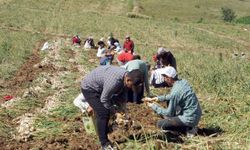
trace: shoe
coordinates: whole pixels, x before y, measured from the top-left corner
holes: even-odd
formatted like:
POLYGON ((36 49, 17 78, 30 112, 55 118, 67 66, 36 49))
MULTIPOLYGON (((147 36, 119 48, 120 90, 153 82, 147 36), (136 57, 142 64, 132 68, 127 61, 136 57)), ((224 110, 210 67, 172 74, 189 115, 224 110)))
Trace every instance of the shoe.
POLYGON ((191 129, 186 131, 187 137, 190 138, 195 137, 193 136, 197 135, 198 128, 196 127, 192 127, 191 129))
POLYGON ((103 149, 101 150, 117 150, 117 148, 109 143, 107 144, 101 148, 103 149))

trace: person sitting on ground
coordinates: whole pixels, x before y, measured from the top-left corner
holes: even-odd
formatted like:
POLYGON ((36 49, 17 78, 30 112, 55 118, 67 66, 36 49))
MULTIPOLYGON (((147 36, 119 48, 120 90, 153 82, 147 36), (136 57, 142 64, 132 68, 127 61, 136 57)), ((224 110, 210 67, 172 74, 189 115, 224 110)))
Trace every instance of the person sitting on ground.
POLYGON ((134 55, 137 56, 133 58, 137 58, 128 62, 123 66, 122 67, 129 71, 136 70, 136 69, 140 70, 143 74, 144 80, 144 85, 141 85, 139 90, 138 92, 134 92, 131 90, 128 91, 128 100, 129 102, 133 102, 138 104, 142 103, 142 99, 144 95, 144 88, 146 89, 147 95, 148 96, 150 96, 150 92, 148 78, 148 65, 144 61, 140 60, 140 56, 138 55, 134 55))
POLYGON ((133 54, 134 52, 134 42, 131 40, 129 35, 126 35, 125 40, 123 45, 123 49, 127 49, 128 53, 129 53, 133 54))
POLYGON ((111 46, 115 46, 115 43, 119 43, 119 40, 114 38, 113 36, 114 35, 110 36, 109 35, 107 43, 108 45, 109 50, 111 46))
POLYGON ((97 43, 97 44, 99 47, 102 43, 105 47, 106 45, 104 41, 104 38, 101 38, 97 43))
POLYGON ((101 41, 99 41, 98 44, 98 48, 96 56, 99 58, 100 58, 104 57, 106 52, 105 43, 101 41))
POLYGON ((100 61, 100 65, 111 65, 113 63, 114 55, 114 47, 110 47, 112 48, 105 51, 105 56, 101 57, 100 61))
POLYGON ((114 45, 115 47, 114 52, 118 54, 120 54, 122 52, 122 48, 119 42, 115 42, 114 45))
POLYGON ((83 114, 84 113, 87 112, 88 114, 92 114, 93 110, 92 108, 88 103, 82 93, 80 93, 74 100, 73 102, 75 106, 79 108, 83 114))
POLYGON ((165 69, 163 68, 158 68, 160 69, 153 70, 151 71, 151 75, 149 81, 150 85, 151 85, 155 88, 164 88, 169 86, 165 83, 167 82, 164 82, 164 78, 161 74, 161 70, 165 69))
POLYGON ((152 70, 150 80, 150 84, 154 86, 156 88, 167 87, 167 85, 164 81, 164 79, 159 73, 158 69, 163 68, 167 66, 171 66, 175 68, 175 69, 177 68, 176 64, 176 60, 173 55, 170 51, 162 47, 161 46, 158 50, 156 55, 152 57, 154 58, 153 59, 156 63, 156 65, 154 69, 152 70))
POLYGON ((95 46, 94 41, 92 37, 88 37, 84 42, 84 48, 87 49, 95 48, 95 46))
POLYGON ((186 80, 182 79, 178 79, 176 71, 173 67, 169 66, 162 68, 161 73, 164 78, 165 82, 171 87, 172 87, 170 94, 159 96, 152 98, 145 98, 144 102, 145 101, 147 102, 148 106, 152 108, 157 114, 164 116, 164 119, 158 121, 157 123, 157 127, 164 130, 173 130, 186 129, 187 132, 196 131, 193 129, 198 129, 196 128, 195 128, 198 124, 200 120, 202 113, 198 99, 195 93, 190 85, 186 80), (168 102, 168 106, 167 109, 161 107, 157 105, 154 101, 164 101, 168 102))
POLYGON ((117 110, 116 103, 126 103, 127 98, 126 97, 126 93, 127 89, 132 89, 136 91, 137 87, 144 82, 142 73, 138 70, 134 70, 130 72, 123 68, 109 65, 107 66, 100 66, 96 68, 86 75, 81 82, 81 90, 86 100, 93 109, 96 115, 97 132, 101 143, 102 149, 107 149, 108 147, 112 148, 112 145, 107 136, 108 132, 108 124, 111 114, 115 114, 117 110))
POLYGON ((171 51, 162 47, 161 47, 159 48, 158 49, 157 54, 153 56, 153 61, 156 62, 156 66, 155 67, 156 69, 165 67, 166 66, 171 66, 175 68, 176 69, 177 69, 176 66, 177 68, 176 64, 176 60, 172 53, 170 52, 171 51))
POLYGON ((74 35, 76 36, 73 36, 72 40, 72 44, 76 44, 81 45, 81 40, 79 36, 78 35, 74 35))
POLYGON ((127 49, 124 49, 123 52, 120 53, 117 57, 117 59, 118 65, 122 66, 126 64, 128 61, 133 60, 133 56, 130 52, 129 54, 127 49))

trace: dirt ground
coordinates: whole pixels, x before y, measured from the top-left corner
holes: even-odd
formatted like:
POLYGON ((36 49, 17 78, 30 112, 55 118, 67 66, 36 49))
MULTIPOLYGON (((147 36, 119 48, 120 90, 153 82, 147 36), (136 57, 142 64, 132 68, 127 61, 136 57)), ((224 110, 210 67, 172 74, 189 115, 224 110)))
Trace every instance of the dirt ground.
POLYGON ((42 72, 54 72, 55 70, 56 69, 52 66, 54 65, 42 66, 33 67, 41 61, 40 55, 39 53, 39 49, 43 43, 45 41, 42 41, 37 43, 35 48, 34 48, 33 52, 26 61, 15 73, 11 79, 4 81, 3 82, 0 88, 1 92, 0 97, 1 97, 0 102, 0 104, 5 102, 5 100, 3 98, 4 95, 11 95, 14 97, 15 97, 21 94, 25 88, 23 87, 27 87, 29 83, 30 83, 42 72))
MULTIPOLYGON (((109 139, 113 142, 118 144, 120 148, 124 148, 124 144, 128 141, 135 140, 135 139, 142 143, 145 143, 147 138, 150 137, 155 139, 155 143, 156 149, 164 148, 163 144, 167 147, 173 147, 173 145, 164 143, 166 137, 155 126, 156 122, 162 118, 156 114, 144 104, 135 104, 127 103, 127 115, 124 117, 127 122, 119 124, 112 122, 110 123, 111 129, 109 135, 109 139)), ((79 116, 73 119, 76 126, 67 131, 61 136, 55 138, 37 139, 33 137, 27 141, 18 140, 12 137, 4 138, 0 137, 0 148, 4 150, 27 149, 37 148, 42 150, 77 149, 91 150, 100 149, 100 145, 97 141, 97 135, 88 135, 84 128, 81 116, 79 116)), ((1 93, 0 96, 12 94, 14 97, 21 96, 26 88, 42 73, 50 73, 57 77, 57 73, 61 71, 80 72, 84 72, 79 69, 79 65, 74 61, 78 55, 79 57, 79 52, 70 49, 66 51, 66 57, 73 61, 68 67, 59 67, 52 63, 48 63, 40 66, 42 59, 38 51, 44 41, 38 43, 32 54, 11 79, 4 81, 0 88, 1 93)), ((202 124, 197 134, 205 136, 215 135, 222 132, 221 129, 207 129, 202 127, 202 124)), ((13 118, 7 115, 1 115, 0 119, 5 121, 11 128, 16 128, 18 125, 17 121, 13 118)), ((177 134, 172 136, 172 142, 182 143, 183 141, 181 135, 177 134)), ((94 59, 96 51, 89 50, 88 53, 94 59)), ((98 62, 98 60, 90 59, 90 63, 98 62)), ((4 104, 6 100, 0 99, 0 104, 4 104)), ((30 113, 39 112, 34 109, 30 110, 30 113)), ((46 100, 46 97, 41 98, 46 100)))

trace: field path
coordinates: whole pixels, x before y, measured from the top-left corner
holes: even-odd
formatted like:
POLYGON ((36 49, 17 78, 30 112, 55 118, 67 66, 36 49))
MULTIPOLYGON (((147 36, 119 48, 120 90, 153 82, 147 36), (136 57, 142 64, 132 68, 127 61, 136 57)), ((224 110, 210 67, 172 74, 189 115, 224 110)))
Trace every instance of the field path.
POLYGON ((246 41, 238 38, 227 36, 221 33, 216 32, 218 33, 216 33, 212 31, 202 28, 198 27, 196 27, 194 28, 200 31, 206 32, 212 35, 215 35, 221 38, 224 38, 229 39, 236 42, 248 47, 250 47, 249 41, 246 41))
MULTIPOLYGON (((19 95, 11 100, 5 102, 1 104, 0 110, 1 112, 6 109, 10 110, 15 109, 16 105, 23 102, 22 101, 26 99, 32 98, 36 98, 40 105, 28 109, 15 118, 4 118, 6 126, 11 127, 12 131, 8 134, 10 139, 0 139, 0 148, 9 149, 30 149, 26 147, 33 147, 38 143, 36 142, 41 142, 46 145, 41 146, 45 149, 48 149, 47 144, 51 144, 51 142, 39 141, 33 140, 33 133, 41 130, 35 126, 35 120, 40 115, 44 115, 48 116, 50 113, 50 111, 56 108, 61 105, 62 101, 61 102, 62 97, 61 96, 68 90, 65 81, 61 79, 65 77, 69 74, 75 72, 80 72, 84 74, 86 73, 85 68, 77 64, 76 59, 80 59, 80 53, 81 49, 74 47, 71 43, 71 39, 58 38, 50 42, 50 50, 45 51, 47 52, 45 59, 39 60, 39 58, 34 66, 29 66, 29 68, 41 68, 45 66, 50 66, 53 71, 41 72, 37 72, 36 77, 32 78, 32 85, 28 88, 19 91, 19 95), (42 95, 47 92, 51 93, 47 96, 43 97, 42 95), (70 48, 65 51, 65 46, 70 48), (74 56, 78 56, 77 58, 74 56)), ((77 139, 77 136, 72 137, 70 136, 66 138, 72 142, 67 144, 74 146, 74 142, 78 143, 78 147, 83 144, 76 141, 80 140, 85 140, 82 137, 77 139)), ((78 136, 84 136, 82 129, 76 129, 80 132, 78 136)), ((60 146, 65 146, 62 142, 60 146)), ((25 87, 19 86, 20 89, 25 87)), ((96 149, 95 145, 91 146, 96 149)), ((90 139, 86 138, 86 140, 92 140, 90 139)), ((30 82, 28 79, 26 82, 30 82)), ((81 119, 80 121, 77 123, 81 123, 81 119)), ((56 143, 57 141, 51 141, 56 143)), ((88 144, 85 146, 89 146, 88 144)))

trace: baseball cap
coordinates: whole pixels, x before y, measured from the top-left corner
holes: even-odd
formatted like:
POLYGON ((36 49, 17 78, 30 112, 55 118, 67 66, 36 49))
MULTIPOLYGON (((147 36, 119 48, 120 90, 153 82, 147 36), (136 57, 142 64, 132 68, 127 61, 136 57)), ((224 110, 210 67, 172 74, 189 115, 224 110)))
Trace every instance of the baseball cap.
POLYGON ((164 68, 163 67, 160 71, 160 74, 163 76, 167 76, 173 78, 175 78, 177 74, 177 73, 175 69, 175 68, 172 67, 172 66, 168 66, 164 68))

